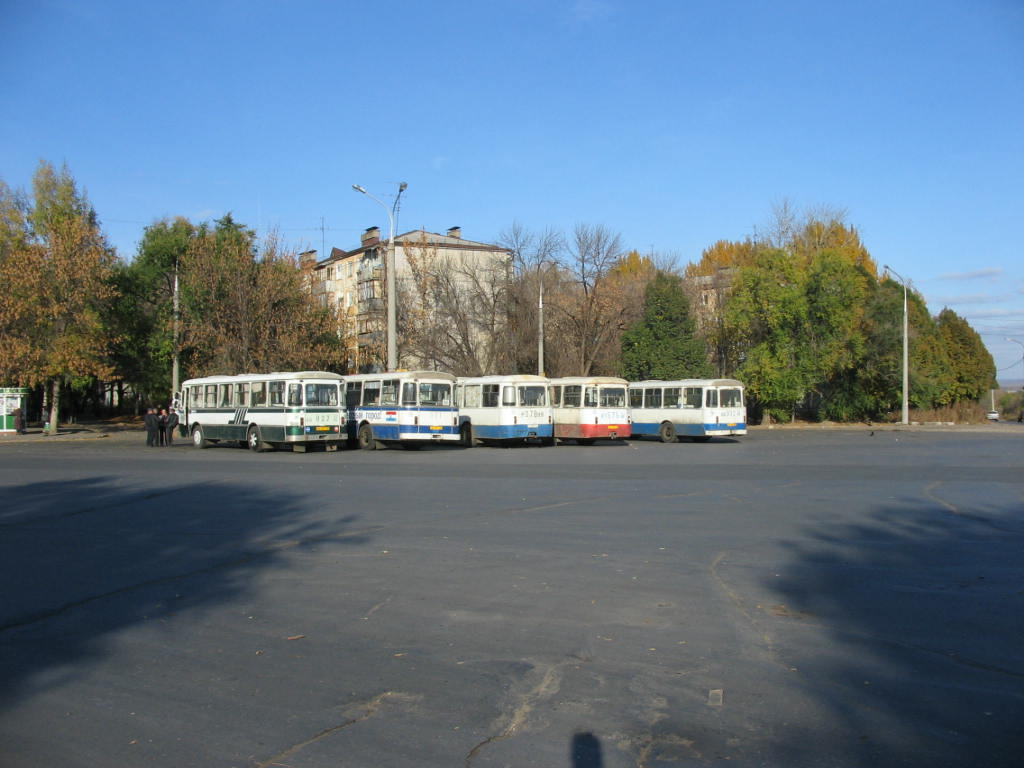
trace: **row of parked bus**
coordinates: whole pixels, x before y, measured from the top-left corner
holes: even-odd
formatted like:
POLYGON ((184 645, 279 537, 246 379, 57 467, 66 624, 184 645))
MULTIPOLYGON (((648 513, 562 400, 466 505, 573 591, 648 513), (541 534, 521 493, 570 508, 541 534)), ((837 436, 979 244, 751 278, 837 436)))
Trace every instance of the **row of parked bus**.
POLYGON ((458 443, 466 447, 536 441, 546 446, 569 440, 584 445, 600 440, 652 437, 671 443, 682 437, 704 442, 715 436, 746 435, 746 415, 743 384, 733 379, 719 379, 629 382, 615 377, 582 377, 548 378, 530 375, 459 377, 433 370, 349 375, 309 371, 205 377, 186 381, 177 397, 180 420, 195 446, 202 449, 213 443, 238 443, 256 451, 288 445, 299 452, 319 443, 334 449, 343 444, 368 450, 393 445, 414 449, 428 443, 458 443))

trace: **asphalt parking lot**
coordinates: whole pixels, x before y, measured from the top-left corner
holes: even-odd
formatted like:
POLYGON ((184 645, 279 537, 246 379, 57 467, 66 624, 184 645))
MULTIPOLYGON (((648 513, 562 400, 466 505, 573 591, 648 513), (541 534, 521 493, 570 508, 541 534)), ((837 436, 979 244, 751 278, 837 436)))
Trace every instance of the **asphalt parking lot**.
POLYGON ((644 441, 582 447, 253 454, 238 448, 144 448, 141 432, 96 440, 32 441, 0 446, 0 766, 53 766, 568 766, 572 768, 682 766, 1018 766, 1024 705, 1024 431, 1009 426, 982 430, 755 430, 743 439, 669 445, 644 441))

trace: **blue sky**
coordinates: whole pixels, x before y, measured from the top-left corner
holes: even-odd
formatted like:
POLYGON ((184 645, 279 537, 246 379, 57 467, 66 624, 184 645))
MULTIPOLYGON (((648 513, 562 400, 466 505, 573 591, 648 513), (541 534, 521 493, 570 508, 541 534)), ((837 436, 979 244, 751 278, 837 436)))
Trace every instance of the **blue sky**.
POLYGON ((350 189, 357 182, 385 201, 405 181, 399 229, 462 227, 465 238, 492 241, 515 221, 533 230, 597 223, 619 233, 628 248, 674 254, 685 265, 718 239, 741 239, 770 225, 772 207, 786 199, 798 209, 841 208, 879 264, 889 264, 925 295, 933 314, 948 306, 968 319, 989 345, 1003 381, 1024 379, 1024 350, 1004 337, 1024 338, 1024 3, 1019 0, 832 2, 697 0, 476 0, 472 2, 156 2, 0 1, 0 104, 0 177, 13 187, 27 187, 39 159, 66 164, 86 191, 121 256, 131 258, 144 226, 165 215, 205 221, 227 213, 263 233, 275 227, 298 248, 354 248, 364 227, 388 224, 381 207, 350 189))

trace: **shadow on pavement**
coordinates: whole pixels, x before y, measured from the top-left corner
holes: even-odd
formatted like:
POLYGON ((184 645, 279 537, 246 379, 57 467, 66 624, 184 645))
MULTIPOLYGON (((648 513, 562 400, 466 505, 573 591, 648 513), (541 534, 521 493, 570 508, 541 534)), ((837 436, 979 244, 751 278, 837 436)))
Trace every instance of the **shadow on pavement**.
POLYGON ((105 657, 111 637, 124 628, 147 621, 158 621, 177 612, 212 607, 243 596, 255 574, 273 565, 291 549, 330 539, 343 539, 343 545, 362 543, 366 537, 345 535, 353 517, 317 523, 303 521, 301 497, 223 482, 150 488, 128 485, 121 479, 100 477, 81 481, 25 485, 10 488, 0 515, 0 584, 4 598, 0 607, 0 708, 15 705, 21 697, 73 679, 88 660, 105 657))
MULTIPOLYGON (((800 678, 809 682, 808 697, 822 709, 822 718, 840 726, 834 738, 825 732, 815 735, 823 752, 843 756, 843 765, 1019 766, 1024 748, 1024 607, 1024 516, 1020 505, 1008 497, 986 505, 960 505, 909 500, 876 511, 867 522, 811 531, 801 544, 792 546, 793 561, 769 587, 783 596, 769 620, 783 661, 798 666, 800 678), (819 642, 823 635, 830 640, 825 648, 819 642)), ((806 757, 804 737, 789 746, 806 757)))

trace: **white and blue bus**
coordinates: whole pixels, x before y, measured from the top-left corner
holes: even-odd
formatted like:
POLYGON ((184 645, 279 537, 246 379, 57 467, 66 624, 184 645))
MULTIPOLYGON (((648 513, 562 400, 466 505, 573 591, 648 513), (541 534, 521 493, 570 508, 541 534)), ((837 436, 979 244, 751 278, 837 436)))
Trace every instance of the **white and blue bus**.
POLYGON ((177 398, 180 423, 187 429, 195 448, 205 448, 214 443, 237 443, 258 452, 286 445, 299 452, 314 444, 323 444, 334 450, 345 438, 342 375, 319 371, 304 371, 202 377, 185 381, 177 398))
POLYGON ((456 377, 449 373, 433 371, 403 371, 353 375, 345 376, 345 397, 349 445, 367 450, 393 445, 414 449, 431 442, 455 442, 459 441, 458 424, 458 411, 454 404, 454 388, 456 377))
POLYGON ((542 376, 520 374, 458 378, 456 385, 455 401, 459 411, 459 434, 462 445, 472 447, 476 442, 498 444, 537 440, 546 445, 554 445, 553 414, 548 397, 549 380, 542 376))
POLYGON ((633 436, 657 436, 664 442, 675 442, 680 436, 704 443, 712 437, 743 435, 747 434, 744 388, 741 382, 730 379, 664 381, 650 380, 629 383, 629 402, 633 423, 633 436))
POLYGON ((557 440, 572 439, 582 445, 591 445, 597 440, 615 440, 629 438, 631 434, 630 416, 627 404, 627 380, 615 377, 592 376, 553 378, 550 383, 551 398, 554 415, 554 435, 557 440))

